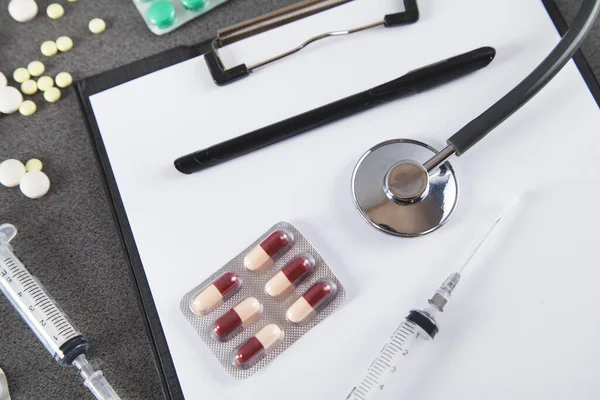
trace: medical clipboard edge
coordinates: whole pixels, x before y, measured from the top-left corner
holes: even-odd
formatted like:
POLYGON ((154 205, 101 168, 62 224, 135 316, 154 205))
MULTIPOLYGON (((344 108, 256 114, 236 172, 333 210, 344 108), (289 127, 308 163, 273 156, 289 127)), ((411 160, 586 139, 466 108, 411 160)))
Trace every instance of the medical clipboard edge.
POLYGON ((184 398, 152 295, 125 211, 95 117, 90 100, 90 96, 132 80, 189 59, 201 54, 210 48, 210 41, 195 46, 187 47, 178 47, 94 76, 89 77, 77 82, 75 88, 81 107, 84 113, 87 128, 103 178, 104 186, 110 198, 112 214, 121 237, 121 242, 129 264, 129 273, 136 292, 136 298, 143 317, 145 330, 149 337, 165 398, 171 400, 183 400, 184 398))

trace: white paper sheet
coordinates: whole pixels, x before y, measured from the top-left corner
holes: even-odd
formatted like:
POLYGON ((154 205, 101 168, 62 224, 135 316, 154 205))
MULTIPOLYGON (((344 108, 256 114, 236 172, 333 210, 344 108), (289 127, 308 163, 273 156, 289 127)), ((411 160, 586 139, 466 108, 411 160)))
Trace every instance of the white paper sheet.
MULTIPOLYGON (((507 196, 523 196, 523 208, 510 234, 461 285, 440 321, 441 330, 436 340, 424 345, 416 366, 396 378, 380 399, 533 399, 598 399, 597 373, 600 369, 600 318, 598 314, 600 263, 597 258, 600 185, 600 111, 572 62, 537 97, 464 156, 453 161, 462 193, 456 213, 447 225, 431 235, 412 240, 386 236, 366 224, 352 206, 350 179, 354 164, 367 149, 384 140, 403 137, 423 141, 439 149, 452 134, 502 96, 535 67, 560 38, 540 0, 420 0, 421 20, 415 25, 390 29, 382 28, 313 45, 303 53, 259 70, 248 78, 222 88, 213 83, 201 56, 92 96, 91 101, 186 399, 344 399, 408 310, 421 306, 450 271, 455 259, 507 196), (344 283, 349 295, 346 304, 254 377, 236 382, 224 371, 177 309, 182 295, 231 258, 271 225, 280 220, 292 221, 316 247, 344 283), (495 46, 499 55, 489 67, 461 80, 417 96, 390 103, 191 176, 181 175, 172 165, 175 158, 398 77, 408 71, 486 45, 495 46)), ((398 9, 398 0, 359 0, 225 48, 227 65, 253 61, 298 43, 315 33, 371 22, 398 9)))

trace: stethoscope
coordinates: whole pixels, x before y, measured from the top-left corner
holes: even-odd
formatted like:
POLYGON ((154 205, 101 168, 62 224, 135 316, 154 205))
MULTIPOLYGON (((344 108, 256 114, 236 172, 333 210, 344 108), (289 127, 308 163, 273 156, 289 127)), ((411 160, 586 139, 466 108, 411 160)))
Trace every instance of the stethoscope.
POLYGON ((520 83, 496 103, 448 139, 447 146, 439 152, 422 142, 406 139, 399 139, 383 142, 371 148, 359 159, 352 176, 352 190, 355 205, 363 218, 374 227, 386 233, 403 237, 417 237, 435 231, 447 222, 455 210, 458 199, 458 185, 454 170, 448 160, 454 155, 461 156, 496 127, 518 110, 539 92, 556 75, 575 53, 589 32, 600 10, 600 0, 584 0, 582 5, 571 27, 541 64, 520 83))

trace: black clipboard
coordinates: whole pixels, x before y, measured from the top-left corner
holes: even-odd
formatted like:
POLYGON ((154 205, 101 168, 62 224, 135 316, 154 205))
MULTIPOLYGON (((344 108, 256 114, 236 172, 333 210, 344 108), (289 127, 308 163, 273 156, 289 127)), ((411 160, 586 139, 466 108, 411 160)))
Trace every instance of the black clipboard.
MULTIPOLYGON (((186 47, 178 47, 109 71, 78 81, 75 88, 85 117, 87 127, 104 179, 104 183, 112 205, 113 213, 129 263, 131 277, 136 293, 141 312, 144 318, 145 328, 151 343, 166 398, 170 400, 179 400, 184 398, 167 342, 137 248, 133 235, 100 132, 94 114, 90 100, 90 96, 132 80, 211 51, 213 39, 197 45, 186 47)), ((573 58, 585 82, 599 107, 600 107, 600 85, 583 54, 579 50, 573 58)), ((568 26, 554 0, 541 0, 561 36, 567 31, 568 26)))

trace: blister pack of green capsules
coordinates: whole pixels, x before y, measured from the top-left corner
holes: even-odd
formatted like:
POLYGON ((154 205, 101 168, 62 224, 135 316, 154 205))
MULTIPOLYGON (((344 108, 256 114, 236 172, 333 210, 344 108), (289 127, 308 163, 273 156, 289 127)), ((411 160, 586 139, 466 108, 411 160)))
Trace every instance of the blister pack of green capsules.
POLYGON ((178 28, 189 21, 206 13, 216 7, 228 1, 226 0, 133 0, 138 10, 144 19, 150 30, 157 35, 162 35, 172 31, 178 28))

